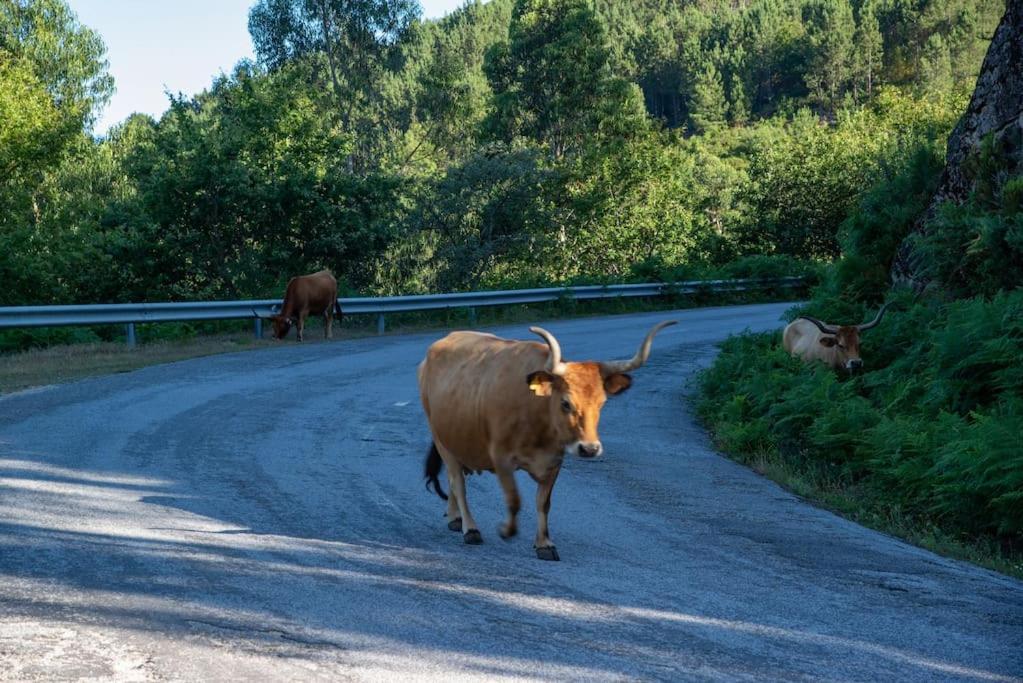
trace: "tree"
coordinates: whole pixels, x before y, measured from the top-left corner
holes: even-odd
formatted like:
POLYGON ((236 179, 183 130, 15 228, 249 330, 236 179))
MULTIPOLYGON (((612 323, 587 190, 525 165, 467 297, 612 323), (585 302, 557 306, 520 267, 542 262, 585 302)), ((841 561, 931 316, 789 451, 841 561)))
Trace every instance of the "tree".
POLYGON ((818 0, 808 7, 808 36, 814 55, 805 77, 806 83, 819 104, 833 110, 839 105, 852 73, 855 26, 852 9, 849 0, 818 0))
MULTIPOLYGON (((259 0, 250 11, 249 28, 259 61, 271 70, 280 69, 290 61, 307 58, 317 65, 321 58, 325 64, 337 119, 344 132, 356 136, 363 149, 359 159, 364 167, 369 161, 369 153, 362 144, 372 126, 372 109, 377 103, 380 82, 399 52, 398 48, 422 12, 418 0, 259 0)), ((349 157, 349 166, 354 168, 355 158, 349 157)), ((313 78, 317 80, 318 73, 314 69, 313 78)))
POLYGON ((884 54, 883 39, 876 13, 875 2, 868 2, 861 5, 859 19, 854 40, 854 55, 857 85, 862 88, 868 98, 872 96, 877 76, 883 63, 884 54))
POLYGON ((488 53, 484 68, 495 95, 494 110, 486 125, 494 137, 508 142, 521 135, 546 145, 554 159, 559 159, 568 151, 577 149, 586 137, 603 133, 627 134, 630 129, 642 130, 646 124, 642 99, 637 90, 611 72, 611 57, 603 24, 586 0, 517 0, 513 13, 508 42, 495 45, 488 53))
POLYGON ((697 132, 705 132, 725 124, 728 105, 720 73, 713 63, 708 61, 702 71, 698 74, 689 103, 689 114, 694 127, 697 132))
POLYGON ((36 78, 43 84, 54 104, 68 123, 74 127, 91 124, 97 109, 107 101, 113 90, 113 80, 107 72, 108 64, 104 58, 105 46, 97 34, 82 25, 64 0, 4 0, 0 5, 0 53, 5 53, 9 59, 22 60, 30 66, 36 78))
POLYGON ((952 63, 950 51, 945 41, 939 33, 930 35, 924 48, 924 52, 921 62, 920 76, 925 91, 931 93, 938 93, 947 92, 952 88, 953 82, 952 63))
POLYGON ((46 303, 55 298, 65 271, 54 277, 61 264, 52 256, 64 245, 49 242, 38 228, 45 210, 39 194, 48 174, 58 167, 71 149, 81 142, 83 129, 90 124, 97 108, 105 102, 113 86, 103 59, 104 47, 99 37, 81 25, 65 3, 59 0, 6 0, 0 4, 0 283, 0 303, 46 303))
POLYGON ((750 104, 746 94, 746 89, 742 80, 738 73, 733 73, 731 78, 729 90, 729 117, 733 124, 738 125, 746 124, 749 120, 750 116, 750 104))

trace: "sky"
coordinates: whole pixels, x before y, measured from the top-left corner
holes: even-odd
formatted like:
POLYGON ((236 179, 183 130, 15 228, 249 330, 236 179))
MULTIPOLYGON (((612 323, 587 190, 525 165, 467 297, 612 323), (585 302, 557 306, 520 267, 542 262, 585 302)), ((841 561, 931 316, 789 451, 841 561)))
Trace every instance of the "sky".
MULTIPOLYGON (((109 71, 115 80, 116 91, 96 123, 95 133, 104 134, 109 127, 135 112, 147 113, 157 117, 166 110, 168 101, 165 91, 193 95, 209 86, 216 75, 229 72, 240 59, 255 56, 247 28, 248 11, 254 0, 68 0, 82 23, 100 34, 106 44, 109 71)), ((441 17, 462 5, 462 0, 421 0, 425 18, 441 17)))

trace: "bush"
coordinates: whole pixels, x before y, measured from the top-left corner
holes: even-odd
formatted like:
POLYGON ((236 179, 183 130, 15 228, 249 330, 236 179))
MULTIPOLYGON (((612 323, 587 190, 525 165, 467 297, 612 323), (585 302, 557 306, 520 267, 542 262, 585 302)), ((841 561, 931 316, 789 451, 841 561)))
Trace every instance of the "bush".
POLYGON ((67 327, 59 328, 31 328, 4 330, 0 331, 0 353, 26 350, 32 348, 42 348, 59 344, 92 343, 108 340, 98 334, 93 328, 67 327))
POLYGON ((863 336, 863 354, 870 371, 857 376, 836 373, 820 364, 807 365, 791 358, 781 348, 778 333, 740 335, 725 342, 715 363, 702 375, 699 411, 726 450, 747 456, 766 451, 796 463, 808 459, 835 478, 865 486, 872 496, 910 515, 956 534, 992 537, 1009 544, 1023 542, 1023 372, 1018 361, 1023 342, 1023 289, 986 299, 978 298, 944 303, 922 301, 903 311, 893 310, 881 325, 863 336))

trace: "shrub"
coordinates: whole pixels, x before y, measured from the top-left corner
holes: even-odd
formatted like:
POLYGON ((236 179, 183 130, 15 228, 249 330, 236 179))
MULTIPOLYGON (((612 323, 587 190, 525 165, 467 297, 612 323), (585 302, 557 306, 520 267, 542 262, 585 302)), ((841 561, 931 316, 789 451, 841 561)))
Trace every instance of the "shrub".
POLYGON ((780 347, 778 333, 740 335, 726 341, 716 362, 702 374, 698 409, 725 449, 744 456, 768 451, 802 466, 808 461, 834 478, 866 486, 873 496, 909 515, 961 535, 993 537, 1014 544, 1023 540, 1023 372, 1018 361, 1023 342, 1023 289, 988 298, 977 298, 940 303, 929 299, 889 313, 884 322, 864 336, 864 357, 870 370, 853 378, 818 364, 808 365, 790 358, 780 347))

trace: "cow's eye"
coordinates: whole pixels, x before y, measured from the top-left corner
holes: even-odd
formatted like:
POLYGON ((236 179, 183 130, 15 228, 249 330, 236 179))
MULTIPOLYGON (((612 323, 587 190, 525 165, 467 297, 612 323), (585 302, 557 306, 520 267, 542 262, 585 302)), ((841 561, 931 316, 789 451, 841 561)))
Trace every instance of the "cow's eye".
POLYGON ((566 413, 571 413, 573 408, 572 404, 570 400, 566 398, 562 398, 561 403, 561 409, 566 413))

